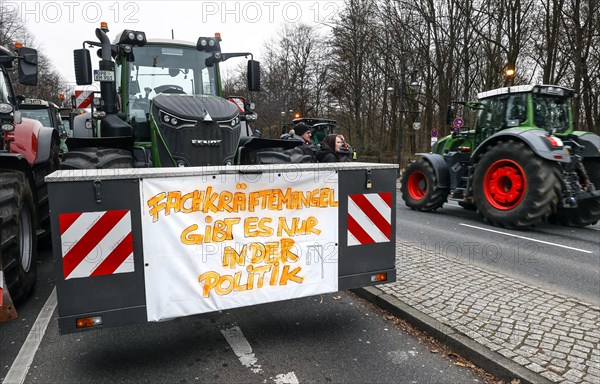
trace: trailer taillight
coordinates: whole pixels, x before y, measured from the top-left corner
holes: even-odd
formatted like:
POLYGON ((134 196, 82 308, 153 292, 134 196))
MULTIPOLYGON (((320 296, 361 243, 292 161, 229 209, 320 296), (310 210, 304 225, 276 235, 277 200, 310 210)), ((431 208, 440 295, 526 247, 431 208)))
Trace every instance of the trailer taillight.
POLYGON ((372 283, 384 281, 387 281, 387 273, 377 273, 379 274, 371 275, 371 281, 372 283))
POLYGON ((80 329, 81 328, 85 328, 102 325, 102 316, 96 316, 92 317, 80 318, 76 320, 76 328, 80 329))

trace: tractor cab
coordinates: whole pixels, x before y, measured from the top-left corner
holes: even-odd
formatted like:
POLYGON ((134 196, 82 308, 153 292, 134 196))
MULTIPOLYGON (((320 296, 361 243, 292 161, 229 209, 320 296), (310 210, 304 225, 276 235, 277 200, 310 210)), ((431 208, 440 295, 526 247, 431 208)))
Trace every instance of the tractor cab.
POLYGON ((564 136, 573 131, 572 118, 572 108, 571 101, 575 94, 573 90, 564 87, 545 85, 525 85, 521 86, 502 88, 478 94, 476 129, 475 145, 479 144, 497 132, 508 128, 531 129, 542 129, 553 134, 564 136))
POLYGON ((479 93, 477 102, 452 102, 447 113, 447 122, 453 134, 444 138, 436 143, 432 152, 442 154, 456 151, 468 153, 495 134, 506 129, 531 130, 544 130, 559 137, 566 137, 573 132, 572 115, 572 100, 576 95, 573 90, 559 86, 541 85, 522 85, 497 89, 485 92, 479 93))
POLYGON ((24 117, 39 121, 44 127, 50 127, 56 129, 61 139, 60 148, 61 152, 67 152, 66 140, 68 135, 61 116, 60 115, 61 108, 57 105, 51 102, 45 100, 30 98, 21 98, 19 101, 19 109, 24 117))

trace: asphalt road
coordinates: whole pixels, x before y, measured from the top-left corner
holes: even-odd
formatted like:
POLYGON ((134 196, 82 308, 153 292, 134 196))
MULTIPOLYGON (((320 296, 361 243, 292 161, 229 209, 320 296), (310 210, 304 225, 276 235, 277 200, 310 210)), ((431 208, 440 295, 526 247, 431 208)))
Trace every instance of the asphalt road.
POLYGON ((575 228, 546 224, 542 224, 528 230, 509 230, 486 225, 476 212, 463 209, 454 202, 446 203, 441 210, 431 213, 426 213, 413 211, 406 207, 399 194, 397 206, 397 235, 399 240, 413 243, 442 256, 454 257, 533 285, 572 297, 589 304, 600 305, 600 224, 583 228, 575 228))
POLYGON ((177 319, 172 321, 109 329, 64 336, 58 336, 56 312, 42 310, 53 289, 51 258, 47 250, 39 269, 37 289, 28 302, 18 308, 20 319, 0 325, 1 344, 0 355, 2 381, 7 375, 19 353, 19 361, 28 354, 33 359, 27 368, 24 383, 64 383, 165 382, 174 383, 219 382, 294 383, 317 382, 363 383, 371 382, 424 383, 455 383, 482 382, 483 378, 469 369, 455 365, 446 355, 431 352, 431 348, 403 330, 393 318, 371 304, 348 293, 331 294, 177 319), (34 324, 39 313, 52 313, 47 329, 41 330, 34 324))

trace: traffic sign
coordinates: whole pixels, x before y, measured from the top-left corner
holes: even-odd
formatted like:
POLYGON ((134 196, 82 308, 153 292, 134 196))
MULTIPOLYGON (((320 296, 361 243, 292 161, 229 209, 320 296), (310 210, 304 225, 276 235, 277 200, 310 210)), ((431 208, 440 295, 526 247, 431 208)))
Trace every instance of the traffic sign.
POLYGON ((464 124, 464 122, 462 118, 458 117, 456 118, 455 118, 453 122, 453 126, 456 128, 461 128, 464 124))
POLYGON ((437 137, 438 135, 438 130, 434 128, 434 129, 431 130, 431 137, 437 137))

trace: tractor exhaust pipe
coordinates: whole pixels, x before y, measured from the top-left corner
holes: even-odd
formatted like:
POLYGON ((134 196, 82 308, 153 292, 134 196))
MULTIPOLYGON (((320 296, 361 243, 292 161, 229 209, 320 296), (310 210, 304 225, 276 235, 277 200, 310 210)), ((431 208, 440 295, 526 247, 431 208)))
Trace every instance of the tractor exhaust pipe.
MULTIPOLYGON (((99 67, 100 71, 111 71, 114 75, 115 65, 112 59, 112 47, 109 39, 106 33, 109 29, 105 26, 96 29, 95 33, 101 44, 101 59, 99 63, 99 67)), ((116 88, 114 80, 112 81, 102 81, 100 85, 101 97, 104 102, 104 110, 107 115, 116 114, 117 110, 115 97, 116 93, 116 88)))

